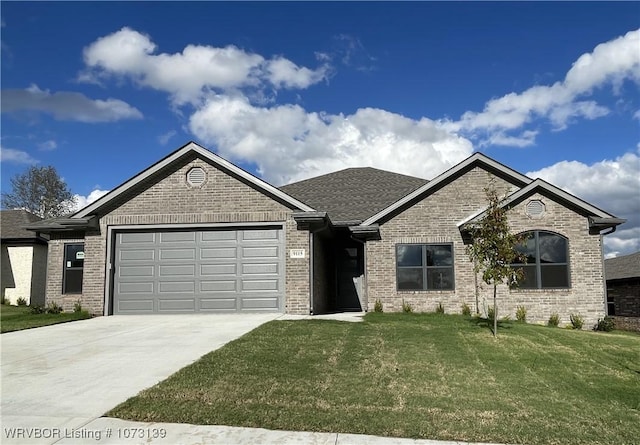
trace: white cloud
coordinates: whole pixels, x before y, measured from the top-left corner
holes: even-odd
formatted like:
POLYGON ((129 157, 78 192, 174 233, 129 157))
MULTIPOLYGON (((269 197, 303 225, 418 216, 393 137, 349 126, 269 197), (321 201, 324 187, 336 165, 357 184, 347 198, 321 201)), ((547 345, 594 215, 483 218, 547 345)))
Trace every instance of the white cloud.
POLYGON ((71 211, 77 211, 87 206, 108 193, 110 190, 105 190, 95 189, 88 194, 90 195, 85 196, 77 194, 74 194, 75 202, 75 208, 71 211))
POLYGON ((304 67, 300 67, 289 60, 282 57, 278 57, 266 62, 265 66, 267 77, 272 84, 278 88, 305 89, 311 85, 319 82, 326 78, 328 73, 328 66, 324 66, 314 71, 304 67))
POLYGON ((39 162, 38 160, 34 158, 29 154, 25 151, 10 148, 0 147, 0 161, 21 164, 35 164, 39 162))
POLYGON ((626 223, 618 227, 617 231, 605 237, 605 245, 608 253, 625 254, 640 250, 640 149, 637 153, 629 152, 613 160, 605 160, 589 165, 576 161, 563 161, 538 171, 526 173, 533 178, 539 177, 618 217, 627 219, 626 223))
POLYGON ((120 100, 110 98, 106 100, 93 100, 80 93, 74 92, 60 92, 52 93, 47 90, 42 90, 35 84, 26 89, 12 89, 2 90, 2 112, 37 111, 51 114, 55 119, 63 121, 77 121, 90 123, 101 122, 111 122, 126 119, 142 119, 142 112, 120 100))
POLYGON ((51 151, 56 149, 58 145, 56 141, 52 140, 48 140, 44 142, 39 144, 38 143, 38 148, 42 151, 51 151))
POLYGON ((472 145, 468 140, 449 133, 433 121, 425 118, 415 120, 379 109, 367 108, 358 110, 352 115, 336 115, 308 112, 298 105, 281 105, 268 108, 254 106, 244 96, 212 96, 190 119, 189 128, 203 142, 217 146, 221 155, 232 160, 255 163, 259 172, 267 180, 278 185, 350 167, 370 166, 426 178, 435 176, 471 154, 473 149, 472 145))
POLYGON ((232 45, 224 47, 215 47, 203 45, 188 45, 179 53, 169 54, 165 53, 155 54, 157 47, 149 37, 129 28, 125 27, 120 30, 97 40, 84 49, 84 60, 89 70, 78 75, 80 81, 93 81, 102 77, 112 75, 128 77, 138 84, 169 93, 177 106, 189 103, 197 104, 202 96, 212 90, 229 90, 246 87, 261 87, 268 83, 277 88, 305 88, 324 79, 329 71, 328 65, 323 65, 315 70, 299 66, 280 56, 267 61, 263 56, 245 51, 232 45))
POLYGON ((166 145, 169 141, 170 139, 174 137, 177 133, 175 130, 171 130, 159 136, 158 137, 158 142, 162 145, 166 145))
MULTIPOLYGON (((609 110, 593 101, 580 101, 580 97, 592 94, 595 89, 611 84, 615 92, 619 92, 620 87, 626 79, 640 84, 640 30, 633 30, 623 36, 599 45, 590 53, 586 53, 579 57, 567 73, 564 80, 549 86, 534 86, 521 93, 512 93, 486 102, 483 112, 466 111, 457 122, 448 121, 444 122, 445 127, 453 131, 460 131, 475 138, 484 139, 484 143, 491 140, 492 136, 521 128, 536 118, 547 118, 557 130, 562 130, 575 118, 595 119, 608 114, 609 110)), ((494 139, 494 145, 510 145, 520 139, 503 138, 494 139)))

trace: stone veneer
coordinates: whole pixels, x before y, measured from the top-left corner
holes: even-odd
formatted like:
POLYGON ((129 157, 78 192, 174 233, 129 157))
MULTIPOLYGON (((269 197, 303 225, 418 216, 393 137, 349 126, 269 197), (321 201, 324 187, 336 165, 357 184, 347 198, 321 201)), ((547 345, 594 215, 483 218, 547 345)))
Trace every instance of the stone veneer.
MULTIPOLYGON (((405 210, 380 225, 381 240, 367 242, 366 248, 367 274, 366 281, 369 310, 373 309, 376 300, 380 300, 385 311, 401 311, 403 299, 417 311, 433 312, 441 302, 447 313, 460 313, 463 303, 476 310, 476 281, 481 314, 485 306, 492 304, 492 288, 475 275, 457 224, 486 207, 485 189, 491 177, 483 168, 475 167, 405 210), (397 291, 396 286, 396 246, 400 243, 453 243, 455 287, 454 291, 397 291)), ((562 324, 569 323, 570 313, 578 313, 584 317, 586 327, 590 327, 605 313, 605 307, 601 236, 589 234, 587 218, 544 196, 535 193, 509 211, 509 221, 513 231, 544 230, 554 232, 568 238, 571 288, 567 289, 509 290, 505 285, 498 288, 499 317, 508 315, 514 320, 516 307, 526 306, 528 322, 546 322, 552 313, 559 313, 562 324), (540 217, 529 217, 525 212, 525 206, 531 199, 539 199, 544 203, 546 212, 540 217)), ((492 175, 500 197, 514 186, 502 179, 492 175)))
POLYGON ((195 156, 191 156, 173 166, 161 175, 136 186, 118 198, 114 204, 100 215, 99 228, 85 233, 54 233, 49 244, 47 288, 47 301, 54 301, 62 305, 65 310, 72 310, 74 303, 79 300, 84 308, 97 315, 103 315, 104 302, 107 242, 107 230, 109 226, 130 225, 172 224, 189 224, 196 228, 198 224, 231 223, 275 222, 284 224, 286 265, 285 278, 285 309, 288 314, 309 314, 309 232, 297 230, 291 209, 257 190, 240 178, 236 178, 195 156), (64 243, 85 242, 85 256, 82 294, 62 294, 64 243), (198 187, 190 186, 186 181, 187 172, 198 165, 206 171, 206 181, 198 187), (308 252, 304 259, 291 259, 286 253, 291 249, 304 249, 308 252))

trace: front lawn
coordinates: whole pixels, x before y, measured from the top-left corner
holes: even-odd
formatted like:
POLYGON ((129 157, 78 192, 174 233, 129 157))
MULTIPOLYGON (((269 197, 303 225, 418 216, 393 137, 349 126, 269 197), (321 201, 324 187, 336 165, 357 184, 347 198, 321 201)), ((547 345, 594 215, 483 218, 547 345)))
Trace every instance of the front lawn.
POLYGON ((25 306, 15 306, 2 304, 0 307, 0 331, 3 333, 38 327, 72 321, 84 319, 92 317, 86 312, 75 312, 55 314, 43 313, 45 314, 32 314, 29 307, 25 306))
POLYGON ((638 444, 640 439, 640 338, 637 334, 580 332, 506 322, 495 341, 487 327, 463 316, 428 314, 370 314, 362 324, 320 320, 271 322, 212 353, 110 411, 108 416, 139 421, 229 425, 289 430, 321 431, 449 440, 527 444, 638 444))

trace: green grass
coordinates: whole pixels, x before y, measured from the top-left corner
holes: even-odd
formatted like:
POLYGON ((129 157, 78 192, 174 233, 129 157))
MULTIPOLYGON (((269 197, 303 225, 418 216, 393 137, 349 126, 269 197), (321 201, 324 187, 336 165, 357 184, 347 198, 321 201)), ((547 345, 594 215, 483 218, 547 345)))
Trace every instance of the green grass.
POLYGON ((274 321, 209 354, 154 387, 144 391, 110 411, 106 415, 140 421, 230 425, 276 429, 354 433, 431 439, 528 444, 640 444, 640 336, 634 334, 583 332, 504 322, 495 341, 486 325, 465 317, 430 314, 370 314, 360 323, 325 321, 274 321))
POLYGON ((90 318, 92 317, 86 312, 77 312, 54 314, 30 314, 30 307, 24 306, 0 305, 0 329, 1 333, 9 332, 39 327, 72 321, 90 318))

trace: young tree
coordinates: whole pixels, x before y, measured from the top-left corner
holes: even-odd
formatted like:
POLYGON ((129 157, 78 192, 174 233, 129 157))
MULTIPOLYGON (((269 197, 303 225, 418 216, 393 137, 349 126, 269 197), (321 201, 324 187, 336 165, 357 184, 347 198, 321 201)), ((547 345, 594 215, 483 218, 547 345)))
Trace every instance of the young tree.
POLYGON ((53 166, 46 166, 40 167, 32 166, 26 172, 16 175, 10 179, 12 187, 11 193, 2 193, 2 207, 10 209, 24 209, 43 218, 50 218, 62 216, 71 212, 75 204, 75 198, 64 181, 60 177, 53 166))
POLYGON ((496 190, 493 178, 485 189, 488 206, 484 218, 470 228, 473 243, 467 246, 467 253, 474 266, 476 274, 482 271, 482 278, 485 283, 493 286, 493 314, 494 322, 493 335, 497 337, 497 285, 506 283, 510 285, 516 284, 522 279, 523 273, 522 269, 515 269, 511 267, 511 263, 525 263, 527 258, 515 248, 524 242, 525 238, 521 235, 512 234, 508 223, 507 210, 501 206, 503 199, 500 199, 496 190))

